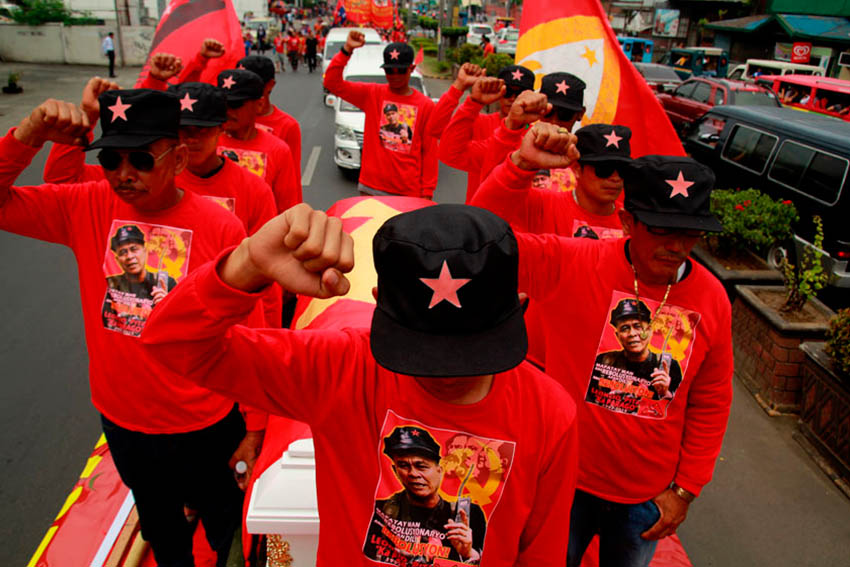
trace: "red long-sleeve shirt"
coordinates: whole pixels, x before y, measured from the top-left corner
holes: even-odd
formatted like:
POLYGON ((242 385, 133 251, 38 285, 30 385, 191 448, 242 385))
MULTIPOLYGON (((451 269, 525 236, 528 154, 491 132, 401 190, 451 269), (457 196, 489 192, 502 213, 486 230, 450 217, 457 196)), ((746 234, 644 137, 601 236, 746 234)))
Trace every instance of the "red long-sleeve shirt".
MULTIPOLYGON (((672 287, 660 318, 656 316, 649 348, 654 354, 672 354, 669 364, 683 370, 681 382, 670 399, 653 400, 646 388, 618 382, 617 368, 600 368, 599 357, 619 349, 610 329, 611 311, 618 300, 634 297, 634 273, 626 254, 626 239, 595 240, 519 233, 518 237, 520 256, 519 288, 541 302, 546 339, 546 371, 565 387, 577 402, 581 433, 578 488, 611 501, 635 504, 658 495, 673 481, 696 495, 710 481, 726 428, 731 402, 733 365, 731 335, 731 307, 721 284, 700 265, 690 261, 690 271, 672 287), (607 381, 593 378, 601 370, 609 374, 607 381)), ((517 190, 529 186, 533 173, 509 167, 506 160, 484 183, 501 186, 500 191, 517 190)), ((654 315, 664 297, 666 286, 639 284, 640 297, 654 315)))
MULTIPOLYGON (((317 331, 253 330, 236 324, 254 304, 257 296, 229 288, 217 276, 214 264, 208 264, 165 300, 148 325, 143 339, 159 357, 169 359, 198 383, 280 415, 309 423, 316 448, 318 505, 321 522, 317 566, 374 565, 364 554, 373 541, 369 530, 376 512, 376 501, 399 488, 388 459, 382 452, 383 440, 400 422, 423 428, 441 443, 441 456, 448 454, 448 439, 460 434, 466 439, 497 439, 498 452, 485 450, 481 440, 472 444, 490 457, 489 476, 483 467, 466 486, 473 503, 488 515, 480 565, 487 567, 523 565, 564 565, 574 481, 576 434, 574 404, 558 384, 526 364, 495 376, 491 390, 480 402, 461 406, 440 401, 421 388, 413 378, 388 371, 377 365, 370 353, 368 330, 317 331)), ((450 501, 457 497, 456 486, 447 480, 442 483, 440 495, 450 501)))
POLYGON ((233 401, 185 380, 168 361, 155 357, 144 348, 136 335, 156 308, 141 292, 125 291, 106 284, 123 279, 122 269, 109 266, 115 262, 111 242, 117 227, 131 225, 145 233, 148 265, 158 246, 160 259, 145 271, 167 269, 166 282, 182 281, 188 272, 213 257, 224 248, 240 242, 245 233, 237 219, 210 201, 186 190, 178 204, 156 213, 142 213, 118 198, 106 180, 59 185, 53 184, 13 188, 13 183, 39 149, 18 142, 11 132, 0 140, 0 193, 8 193, 0 207, 0 229, 71 247, 78 265, 81 298, 89 360, 89 377, 93 404, 106 417, 125 428, 146 433, 177 433, 202 429, 222 419, 232 409, 233 401))
POLYGON ((326 72, 323 85, 331 92, 363 110, 365 114, 365 123, 363 149, 361 156, 360 182, 367 187, 399 195, 430 198, 436 185, 435 176, 437 169, 437 149, 428 130, 430 117, 435 105, 428 97, 413 89, 411 94, 403 96, 392 93, 386 84, 358 83, 343 80, 343 70, 350 57, 340 52, 332 60, 326 72), (398 110, 399 123, 394 126, 388 122, 383 110, 387 104, 395 104, 398 110))
POLYGON ((255 124, 257 128, 264 129, 274 135, 286 142, 291 151, 294 164, 296 177, 298 186, 301 186, 302 150, 302 143, 300 126, 297 120, 287 113, 281 110, 276 105, 272 105, 272 111, 269 115, 256 117, 255 124))

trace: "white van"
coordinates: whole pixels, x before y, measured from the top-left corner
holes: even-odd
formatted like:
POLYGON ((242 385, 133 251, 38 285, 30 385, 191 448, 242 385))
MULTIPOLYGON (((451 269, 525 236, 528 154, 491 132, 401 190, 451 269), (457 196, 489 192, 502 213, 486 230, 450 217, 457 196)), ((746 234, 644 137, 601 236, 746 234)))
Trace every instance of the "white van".
POLYGON ((380 35, 373 28, 362 28, 343 27, 339 28, 333 28, 329 30, 322 56, 322 75, 324 79, 324 74, 331 60, 344 46, 350 31, 354 30, 362 32, 365 37, 365 41, 367 45, 374 44, 383 44, 380 35))
POLYGON ((824 69, 818 66, 792 63, 785 61, 754 59, 750 59, 744 64, 735 66, 728 75, 728 79, 739 80, 752 80, 755 73, 762 75, 782 75, 791 74, 824 76, 824 69))
MULTIPOLYGON (((359 172, 365 124, 365 113, 355 106, 333 95, 327 95, 327 103, 335 109, 334 160, 337 166, 352 177, 356 177, 359 172)), ((348 81, 370 83, 386 83, 386 75, 380 66, 383 62, 383 45, 366 45, 355 50, 343 73, 343 78, 348 81)), ((410 86, 428 96, 422 75, 415 69, 410 78, 410 86)))

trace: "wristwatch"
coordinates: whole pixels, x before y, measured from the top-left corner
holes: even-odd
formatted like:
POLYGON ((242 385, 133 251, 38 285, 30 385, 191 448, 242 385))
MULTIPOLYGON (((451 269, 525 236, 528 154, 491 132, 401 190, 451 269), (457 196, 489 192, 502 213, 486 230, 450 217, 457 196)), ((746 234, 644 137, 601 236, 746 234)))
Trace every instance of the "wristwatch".
POLYGON ((696 496, 674 482, 671 484, 670 488, 675 494, 686 502, 691 504, 696 497, 696 496))
POLYGON ((339 50, 346 56, 349 57, 353 54, 352 53, 346 50, 344 46, 339 50))

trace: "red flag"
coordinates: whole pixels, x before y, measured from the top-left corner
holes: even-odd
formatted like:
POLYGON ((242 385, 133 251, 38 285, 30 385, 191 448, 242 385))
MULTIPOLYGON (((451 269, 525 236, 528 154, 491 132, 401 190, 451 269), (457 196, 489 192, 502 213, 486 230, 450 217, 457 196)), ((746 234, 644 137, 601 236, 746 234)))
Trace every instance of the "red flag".
POLYGON ((415 57, 414 61, 414 65, 420 65, 424 60, 424 48, 420 47, 415 57))
MULTIPOLYGON (((231 0, 172 0, 164 12, 156 30, 149 53, 148 62, 152 54, 159 52, 171 53, 180 57, 184 65, 188 65, 197 55, 204 39, 211 38, 218 40, 225 46, 225 54, 222 58, 210 59, 200 77, 201 81, 215 84, 218 73, 226 69, 235 68, 237 61, 245 55, 241 27, 231 0)), ((147 76, 149 65, 146 61, 137 81, 138 87, 147 76)))
POLYGON ((345 13, 349 22, 359 25, 366 25, 370 23, 371 19, 371 0, 344 0, 345 13))
POLYGON ((388 0, 371 0, 371 20, 373 25, 378 28, 389 30, 393 25, 393 3, 388 0))
POLYGON ((543 75, 554 72, 569 72, 581 78, 587 85, 584 95, 586 112, 581 124, 608 123, 628 126, 632 131, 631 146, 634 157, 650 154, 684 155, 684 150, 662 107, 641 76, 625 56, 598 0, 529 0, 524 4, 515 62, 532 70, 537 76, 538 85, 543 75))

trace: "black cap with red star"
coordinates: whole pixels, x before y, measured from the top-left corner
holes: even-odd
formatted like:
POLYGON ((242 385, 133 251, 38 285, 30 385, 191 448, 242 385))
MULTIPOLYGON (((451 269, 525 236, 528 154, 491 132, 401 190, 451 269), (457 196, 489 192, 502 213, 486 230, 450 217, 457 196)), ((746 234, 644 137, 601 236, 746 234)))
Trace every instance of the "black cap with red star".
POLYGON ((564 72, 557 72, 545 75, 542 80, 540 92, 547 95, 548 101, 554 106, 578 112, 584 108, 583 96, 586 85, 584 81, 574 75, 564 72))
POLYGON ((436 462, 440 462, 440 447, 431 434, 426 430, 420 427, 412 426, 402 426, 394 429, 391 434, 384 438, 384 447, 383 452, 390 457, 406 455, 416 455, 425 457, 436 462))
POLYGON ((219 72, 217 86, 222 88, 226 96, 228 102, 233 101, 255 100, 259 99, 263 96, 264 84, 260 76, 251 71, 243 69, 232 69, 219 72))
POLYGON ((237 69, 251 71, 255 73, 262 79, 264 83, 267 83, 275 78, 275 66, 273 62, 270 58, 263 55, 249 55, 239 60, 237 64, 237 69))
POLYGON ((411 66, 414 60, 414 52, 412 47, 406 43, 394 42, 386 46, 383 53, 384 61, 382 68, 405 68, 411 66))
POLYGON ((189 82, 171 86, 167 89, 179 98, 181 114, 180 119, 180 126, 214 127, 223 124, 227 119, 227 102, 226 97, 222 89, 206 83, 194 82, 189 82))
POLYGON ((162 138, 177 138, 180 118, 180 105, 177 97, 172 93, 149 89, 130 89, 126 90, 109 90, 99 95, 100 117, 102 136, 87 147, 86 151, 101 148, 125 148, 129 149, 142 147, 162 138))
POLYGON ((518 65, 508 65, 500 70, 497 76, 505 82, 507 97, 515 96, 526 90, 534 90, 535 74, 528 68, 518 65))
POLYGON ((711 169, 688 157, 652 155, 634 159, 624 173, 625 209, 634 215, 637 220, 651 227, 709 231, 718 232, 722 230, 722 224, 710 211, 710 195, 715 183, 715 176, 711 169))
POLYGON ((644 302, 634 298, 626 298, 619 301, 615 308, 611 311, 610 322, 611 325, 616 325, 619 320, 626 319, 638 319, 649 323, 651 320, 651 312, 644 302))
POLYGON ((627 127, 615 125, 597 123, 585 126, 576 131, 577 140, 576 146, 580 153, 580 163, 614 161, 631 162, 630 147, 631 130, 627 127))
POLYGON ((373 256, 378 278, 378 297, 371 327, 371 350, 377 363, 393 372, 422 377, 456 377, 484 375, 506 371, 518 365, 527 353, 527 339, 522 308, 517 297, 518 255, 516 239, 508 224, 490 211, 470 206, 447 204, 431 206, 395 216, 384 223, 373 239, 373 256))

